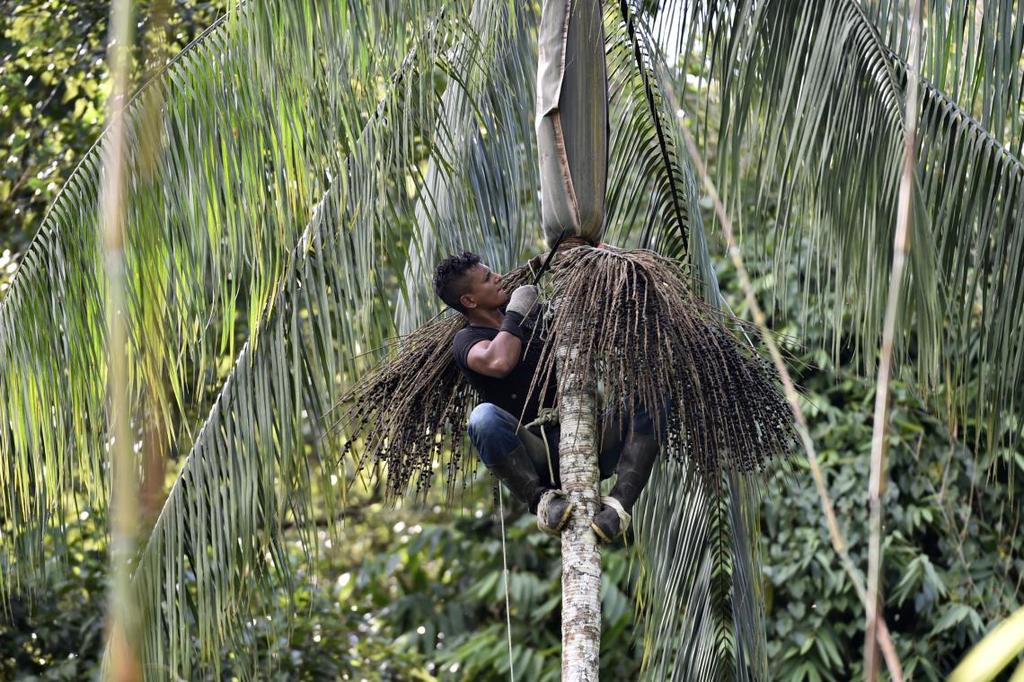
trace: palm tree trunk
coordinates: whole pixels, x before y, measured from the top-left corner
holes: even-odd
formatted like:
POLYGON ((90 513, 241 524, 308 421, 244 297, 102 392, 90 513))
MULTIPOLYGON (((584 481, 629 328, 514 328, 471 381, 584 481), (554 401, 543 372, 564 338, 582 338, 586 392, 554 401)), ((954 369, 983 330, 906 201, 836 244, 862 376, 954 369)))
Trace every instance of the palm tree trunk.
MULTIPOLYGON (((597 0, 544 0, 538 38, 539 48, 536 125, 541 179, 542 224, 548 244, 554 246, 561 235, 579 237, 591 243, 600 243, 604 225, 608 156, 607 134, 608 118, 607 80, 601 6, 597 0)), ((596 538, 589 525, 599 506, 596 424, 596 394, 593 373, 571 361, 578 350, 567 344, 554 349, 559 369, 558 400, 561 424, 560 461, 561 484, 576 508, 562 536, 562 680, 590 682, 598 679, 601 625, 601 561, 596 538)))
MULTIPOLYGON (((600 584, 601 580, 601 559, 596 537, 589 526, 599 504, 599 477, 596 448, 597 434, 595 389, 592 377, 581 371, 561 371, 559 378, 559 412, 561 427, 559 450, 561 481, 563 488, 575 506, 575 510, 562 535, 562 679, 575 682, 598 681, 601 626, 600 584)), ((575 364, 570 362, 576 349, 563 345, 556 348, 556 357, 561 368, 575 364)))

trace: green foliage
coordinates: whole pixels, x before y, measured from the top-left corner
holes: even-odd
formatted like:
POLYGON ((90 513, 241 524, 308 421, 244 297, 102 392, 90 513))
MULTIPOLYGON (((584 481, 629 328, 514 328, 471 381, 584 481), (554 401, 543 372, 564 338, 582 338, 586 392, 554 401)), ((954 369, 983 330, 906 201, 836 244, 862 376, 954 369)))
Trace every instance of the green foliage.
POLYGON ((52 533, 47 536, 48 554, 47 570, 35 586, 35 590, 46 598, 31 599, 24 594, 15 594, 6 606, 8 611, 0 617, 0 679, 36 678, 50 680, 78 680, 87 678, 95 668, 98 654, 102 649, 108 562, 106 538, 107 519, 81 511, 79 517, 68 522, 63 533, 52 533), (71 571, 54 564, 58 561, 68 561, 71 571))
MULTIPOLYGON (((903 384, 895 384, 890 437, 890 482, 884 497, 885 518, 884 565, 885 613, 907 675, 916 679, 941 680, 986 630, 1020 604, 1019 584, 1024 570, 1024 540, 1014 531, 1022 480, 989 480, 967 449, 950 441, 947 433, 903 384)), ((779 679, 857 679, 861 674, 861 651, 864 633, 863 610, 830 545, 821 519, 818 500, 804 467, 777 476, 771 483, 763 511, 764 532, 763 551, 768 600, 770 660, 779 679)), ((841 372, 836 374, 826 366, 803 377, 807 411, 832 496, 856 565, 866 565, 869 459, 874 383, 841 372)))
MULTIPOLYGON (((0 235, 0 243, 15 254, 22 252, 41 221, 44 211, 103 129, 108 84, 106 60, 106 42, 110 3, 99 0, 17 0, 6 4, 0 16, 0 129, 0 235)), ((150 43, 137 49, 136 76, 141 77, 163 57, 174 55, 211 23, 225 3, 221 0, 138 0, 134 3, 139 21, 138 33, 155 38, 148 30, 158 21, 162 26, 159 51, 150 43)), ((0 295, 4 290, 3 264, 0 260, 0 295)))
MULTIPOLYGON (((343 529, 335 541, 322 531, 315 578, 305 573, 305 559, 296 551, 292 555, 297 583, 294 606, 285 604, 243 628, 240 639, 260 652, 253 662, 259 670, 278 666, 286 679, 360 674, 387 679, 507 680, 509 669, 500 525, 489 504, 479 505, 453 520, 445 513, 393 513, 374 505, 362 519, 343 529), (280 629, 291 607, 298 614, 286 639, 280 629)), ((536 530, 534 517, 518 509, 506 521, 513 652, 511 662, 519 679, 558 680, 560 667, 560 556, 558 543, 536 530)), ((609 679, 632 679, 640 663, 632 644, 631 568, 626 550, 606 552, 602 590, 603 618, 602 675, 609 679)))
MULTIPOLYGON (((322 528, 317 533, 317 553, 311 564, 291 532, 286 544, 293 580, 280 583, 255 605, 233 644, 225 645, 218 654, 221 672, 208 665, 196 672, 196 679, 247 677, 266 679, 504 680, 509 674, 500 525, 489 501, 473 503, 455 519, 441 508, 394 511, 374 503, 358 508, 335 533, 322 528)), ((101 650, 106 576, 105 523, 88 516, 69 525, 65 537, 73 570, 58 572, 44 590, 51 597, 33 604, 15 600, 13 621, 0 621, 0 678, 35 675, 42 679, 80 679, 96 671, 101 650)), ((558 543, 535 529, 535 518, 513 502, 506 524, 513 649, 512 663, 519 679, 558 680, 560 667, 560 556, 558 543)), ((601 673, 605 679, 634 679, 639 667, 639 652, 633 647, 633 564, 625 547, 605 552, 602 591, 603 621, 601 673)), ((489 497, 487 479, 469 492, 470 499, 489 497)))
MULTIPOLYGON (((253 660, 257 670, 278 666, 286 679, 358 674, 387 679, 504 680, 509 672, 500 526, 488 503, 478 504, 454 520, 435 506, 436 513, 389 512, 375 505, 364 518, 343 529, 335 541, 322 531, 315 580, 304 572, 304 558, 293 552, 298 587, 291 633, 285 640, 280 624, 290 613, 286 605, 255 620, 259 627, 245 626, 240 636, 260 653, 253 660)), ((518 509, 506 520, 513 654, 511 661, 518 679, 558 680, 560 667, 560 556, 558 543, 536 530, 534 517, 518 509)), ((601 672, 608 679, 635 678, 640 660, 632 645, 631 565, 625 548, 606 553, 602 589, 603 623, 601 672)))
MULTIPOLYGON (((889 449, 890 482, 884 496, 884 612, 908 679, 942 680, 981 636, 1022 604, 1024 574, 1024 539, 1018 532, 1024 483, 1024 458, 1020 450, 1002 449, 974 453, 958 441, 929 409, 928 399, 900 380, 893 383, 889 449)), ((766 600, 770 672, 775 680, 844 680, 861 678, 864 610, 831 545, 806 463, 798 458, 790 469, 777 472, 765 487, 762 514, 761 556, 766 600)), ((867 565, 869 458, 875 383, 835 364, 830 354, 817 349, 827 329, 803 320, 798 281, 808 273, 795 271, 788 286, 775 287, 775 279, 768 274, 758 280, 762 300, 775 300, 773 325, 786 344, 827 482, 855 566, 867 565), (796 343, 797 333, 807 346, 796 343)), ((745 308, 734 287, 732 270, 721 266, 723 284, 741 315, 745 308)), ((763 271, 773 255, 748 248, 751 264, 763 271)), ((974 442, 973 430, 958 434, 967 442, 974 442)), ((750 220, 756 225, 760 215, 750 206, 750 220)))
MULTIPOLYGON (((891 261, 899 171, 902 155, 909 22, 906 3, 827 0, 808 4, 781 0, 724 0, 689 4, 659 16, 652 31, 666 30, 689 60, 694 41, 700 41, 699 72, 711 93, 696 109, 716 99, 715 117, 705 117, 724 197, 737 210, 751 196, 769 198, 782 207, 770 232, 787 240, 776 253, 775 273, 782 279, 794 264, 817 272, 806 298, 841 344, 846 333, 855 340, 845 358, 870 376, 874 373, 891 261), (757 175, 751 186, 743 175, 751 171, 757 175)), ((979 0, 925 2, 923 77, 914 149, 917 195, 913 238, 894 348, 896 365, 913 370, 917 384, 927 387, 932 409, 946 413, 949 422, 986 421, 985 446, 993 447, 1020 437, 1020 387, 1024 382, 1024 291, 1019 273, 1024 240, 1018 201, 1023 178, 1019 139, 1023 41, 1004 38, 1020 32, 1020 13, 979 0)))

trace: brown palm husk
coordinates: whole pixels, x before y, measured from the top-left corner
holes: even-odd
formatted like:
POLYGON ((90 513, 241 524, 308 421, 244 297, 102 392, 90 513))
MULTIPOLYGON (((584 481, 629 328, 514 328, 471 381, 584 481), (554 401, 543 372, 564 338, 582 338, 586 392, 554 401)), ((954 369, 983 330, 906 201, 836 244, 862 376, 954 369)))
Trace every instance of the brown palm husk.
POLYGON ((577 351, 559 371, 590 372, 601 384, 604 408, 618 415, 645 412, 653 418, 665 455, 680 461, 687 460, 702 472, 716 474, 726 469, 746 472, 763 471, 773 457, 789 451, 793 442, 791 413, 779 389, 772 368, 735 334, 743 330, 741 323, 697 298, 691 289, 691 279, 679 263, 650 251, 584 247, 562 253, 552 267, 549 283, 554 293, 548 324, 549 334, 537 374, 537 390, 545 390, 555 372, 554 337, 577 351))
MULTIPOLYGON (((542 336, 544 348, 531 391, 546 391, 555 379, 555 340, 577 349, 572 366, 558 369, 591 372, 600 387, 602 408, 619 417, 644 411, 652 417, 667 457, 688 462, 714 479, 724 469, 752 472, 765 470, 772 459, 789 451, 793 443, 792 418, 769 365, 735 335, 742 324, 699 300, 690 289, 690 277, 677 262, 650 251, 580 246, 562 251, 555 257, 544 288, 550 302, 533 332, 542 336)), ((349 443, 359 443, 358 463, 386 475, 388 497, 401 497, 413 483, 419 493, 430 487, 438 462, 451 492, 458 477, 473 468, 465 435, 467 415, 478 399, 455 365, 452 350, 454 335, 466 324, 462 315, 451 313, 436 318, 396 344, 396 352, 363 378, 343 399, 339 421, 349 443)), ((508 291, 531 279, 537 261, 506 274, 503 285, 508 291)))

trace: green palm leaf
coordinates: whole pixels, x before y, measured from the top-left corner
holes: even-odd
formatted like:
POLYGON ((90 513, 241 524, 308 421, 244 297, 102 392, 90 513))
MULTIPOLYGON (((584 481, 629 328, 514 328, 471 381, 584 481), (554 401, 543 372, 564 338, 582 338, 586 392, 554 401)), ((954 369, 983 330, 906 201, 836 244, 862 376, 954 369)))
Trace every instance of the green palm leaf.
MULTIPOLYGON (((469 39, 465 27, 436 27, 419 38, 393 88, 350 151, 346 164, 317 208, 281 278, 281 287, 259 330, 260 344, 246 344, 205 424, 152 533, 135 576, 141 606, 153 620, 145 642, 145 661, 187 676, 191 667, 190 637, 196 629, 207 661, 248 613, 249 582, 289 579, 277 529, 288 514, 303 528, 310 515, 314 487, 323 492, 328 514, 333 515, 346 474, 337 469, 338 455, 316 437, 312 453, 316 465, 311 467, 306 441, 323 433, 323 419, 337 398, 352 349, 384 341, 390 332, 389 291, 351 285, 362 276, 378 283, 395 281, 406 266, 399 254, 385 256, 382 250, 404 241, 417 205, 401 180, 407 168, 419 162, 423 144, 449 113, 451 88, 438 97, 433 86, 434 68, 454 69, 445 56, 453 43, 463 46, 451 58, 486 65, 491 52, 500 63, 518 48, 498 27, 515 28, 501 10, 480 17, 476 28, 495 39, 490 45, 469 39), (176 585, 184 584, 188 572, 195 574, 194 603, 177 595, 176 585)), ((489 110, 484 101, 514 97, 504 81, 485 68, 481 82, 463 79, 460 97, 480 111, 489 110)), ((503 101, 485 131, 500 140, 507 114, 520 114, 503 101)), ((487 163, 509 161, 507 151, 487 157, 487 163)), ((306 547, 315 552, 315 541, 303 536, 306 547)))
MULTIPOLYGON (((994 3, 974 0, 933 0, 925 3, 928 22, 923 28, 922 75, 948 98, 979 121, 993 137, 1005 141, 1010 152, 1019 158, 1024 150, 1019 105, 1024 94, 1024 70, 1021 66, 1021 58, 1024 53, 1024 9, 1011 3, 994 3)), ((902 2, 865 3, 865 13, 899 61, 906 63, 909 57, 909 22, 906 15, 908 7, 902 2)))
POLYGON ((606 19, 610 89, 611 119, 610 160, 607 217, 610 240, 633 246, 658 249, 682 258, 686 256, 691 222, 701 218, 690 215, 694 208, 689 201, 689 187, 671 137, 671 126, 666 124, 663 102, 656 81, 653 65, 656 48, 649 43, 637 21, 635 10, 625 0, 607 4, 606 19))
POLYGON ((403 335, 417 330, 438 308, 438 300, 430 285, 435 264, 447 255, 468 250, 480 254, 491 267, 501 272, 511 270, 529 245, 540 243, 535 224, 538 213, 536 148, 531 113, 513 93, 534 92, 535 59, 531 28, 537 20, 531 5, 516 5, 515 21, 507 31, 493 31, 492 20, 500 3, 476 2, 468 20, 475 30, 462 38, 467 42, 452 61, 453 77, 442 96, 441 117, 432 142, 433 151, 422 180, 422 189, 415 209, 416 225, 404 278, 409 288, 396 301, 396 324, 403 335), (467 97, 466 88, 478 90, 481 78, 504 84, 509 93, 482 92, 474 100, 467 97), (480 63, 480 55, 494 53, 498 41, 514 39, 515 50, 501 50, 490 63, 480 63), (470 50, 470 40, 484 43, 470 50))
MULTIPOLYGON (((872 3, 870 9, 853 0, 805 4, 771 1, 716 4, 692 15, 699 18, 720 17, 712 26, 687 26, 682 35, 710 33, 707 61, 714 64, 722 92, 721 153, 729 196, 736 206, 740 203, 741 149, 759 148, 755 168, 763 196, 776 198, 782 238, 776 270, 801 258, 816 275, 804 278, 828 294, 818 312, 837 330, 834 349, 838 353, 842 329, 854 331, 855 354, 866 368, 872 366, 878 342, 891 249, 902 131, 900 117, 907 66, 900 55, 907 48, 897 3, 872 3)), ((902 366, 924 386, 947 385, 933 397, 955 427, 973 422, 990 444, 1005 434, 1019 435, 1019 387, 1024 376, 1024 293, 1017 274, 1024 242, 1019 205, 1021 163, 1011 150, 1020 149, 1018 116, 1021 69, 1017 11, 985 6, 984 24, 975 24, 974 3, 954 2, 948 8, 933 4, 923 74, 966 98, 962 104, 926 80, 920 113, 917 156, 920 193, 898 354, 902 366), (980 51, 943 52, 950 36, 976 31, 983 38, 980 51)))
MULTIPOLYGON (((371 305, 370 293, 348 283, 337 266, 371 259, 379 244, 372 227, 376 219, 392 217, 389 199, 401 201, 405 186, 384 182, 371 170, 383 149, 396 151, 382 167, 391 170, 410 161, 413 144, 402 136, 420 130, 417 125, 387 126, 388 116, 402 117, 400 94, 387 97, 351 151, 347 166, 318 206, 313 219, 293 253, 272 310, 261 324, 262 343, 245 346, 192 450, 144 550, 135 578, 142 607, 157 621, 149 630, 145 660, 152 666, 167 666, 187 677, 190 669, 190 617, 194 617, 204 658, 210 658, 245 612, 243 577, 267 580, 268 572, 288 572, 276 530, 288 512, 300 522, 308 518, 313 474, 306 465, 306 432, 311 416, 325 413, 324 400, 333 393, 334 375, 327 367, 341 364, 352 346, 344 343, 342 334, 353 340, 353 326, 367 338, 379 337, 382 330, 359 329, 337 313, 356 303, 371 305), (195 574, 197 600, 194 605, 169 593, 168 586, 184 584, 187 569, 195 574)), ((430 78, 433 63, 411 60, 406 77, 414 74, 413 65, 429 67, 419 74, 430 78)), ((319 469, 326 478, 334 468, 335 457, 322 457, 319 469)), ((406 93, 407 78, 398 79, 394 93, 406 93)))
MULTIPOLYGON (((191 439, 200 411, 208 409, 211 391, 223 380, 215 370, 218 355, 233 351, 240 309, 253 330, 268 312, 289 253, 283 244, 293 244, 309 219, 311 206, 380 97, 377 90, 399 63, 408 31, 423 22, 429 3, 329 4, 253 2, 241 6, 189 48, 137 96, 131 109, 126 260, 128 282, 129 356, 133 402, 144 406, 132 428, 139 433, 147 421, 165 444, 191 439), (350 39, 313 43, 317 35, 346 36, 350 39), (147 112, 156 109, 161 125, 154 126, 147 112)), ((39 534, 77 506, 104 508, 106 497, 102 278, 95 236, 102 139, 83 161, 52 206, 0 308, 0 447, 4 455, 0 475, 0 509, 5 522, 19 531, 0 536, 0 549, 6 554, 19 542, 17 569, 39 566, 39 534)))

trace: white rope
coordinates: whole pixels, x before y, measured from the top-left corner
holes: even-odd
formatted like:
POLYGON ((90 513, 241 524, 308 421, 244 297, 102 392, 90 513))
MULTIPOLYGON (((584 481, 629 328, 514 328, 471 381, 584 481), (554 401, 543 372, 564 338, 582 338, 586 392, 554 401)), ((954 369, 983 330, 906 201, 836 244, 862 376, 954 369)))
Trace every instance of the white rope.
POLYGON ((551 449, 543 425, 541 425, 540 430, 543 440, 545 448, 547 464, 548 466, 550 479, 552 486, 556 485, 555 475, 553 469, 553 464, 551 454, 551 449))
POLYGON ((499 482, 498 487, 499 513, 501 530, 501 538, 506 612, 507 636, 507 640, 509 656, 510 676, 512 682, 515 680, 513 662, 510 605, 509 575, 507 560, 502 487, 499 482))
POLYGON ((625 511, 624 507, 616 498, 609 496, 602 496, 601 499, 602 504, 611 508, 615 511, 619 519, 620 527, 620 533, 624 536, 631 523, 631 514, 625 511))
POLYGON ((525 428, 538 427, 544 444, 551 483, 555 486, 555 476, 553 468, 552 453, 551 449, 544 426, 549 425, 557 425, 559 422, 559 415, 557 409, 553 408, 541 408, 536 418, 525 426, 525 428))

